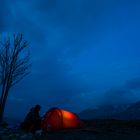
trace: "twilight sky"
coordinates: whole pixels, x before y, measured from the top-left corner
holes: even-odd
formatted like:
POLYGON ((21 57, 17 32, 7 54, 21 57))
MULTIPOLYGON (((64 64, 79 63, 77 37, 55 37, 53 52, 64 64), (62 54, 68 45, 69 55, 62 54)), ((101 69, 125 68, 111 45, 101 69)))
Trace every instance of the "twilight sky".
POLYGON ((31 106, 37 103, 41 104, 43 113, 51 107, 58 107, 72 111, 77 112, 87 108, 93 108, 100 105, 107 104, 122 104, 134 102, 140 100, 140 18, 140 0, 11 0, 1 0, 0 9, 0 34, 4 34, 23 33, 26 40, 28 40, 31 54, 32 69, 30 75, 14 87, 11 89, 6 108, 6 115, 10 114, 13 117, 19 117, 24 116, 31 106))

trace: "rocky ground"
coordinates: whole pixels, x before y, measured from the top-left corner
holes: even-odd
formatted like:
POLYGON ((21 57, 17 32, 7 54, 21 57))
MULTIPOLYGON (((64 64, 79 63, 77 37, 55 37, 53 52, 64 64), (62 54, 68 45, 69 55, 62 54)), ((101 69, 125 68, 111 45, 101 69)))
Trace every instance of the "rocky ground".
POLYGON ((0 129, 0 140, 60 140, 104 140, 125 140, 123 139, 132 140, 140 140, 140 121, 127 121, 109 120, 92 120, 88 121, 84 121, 85 123, 85 128, 79 129, 74 129, 64 130, 52 132, 48 132, 42 135, 41 136, 41 131, 39 131, 35 134, 28 133, 21 130, 20 130, 18 126, 11 127, 9 126, 1 126, 0 129))

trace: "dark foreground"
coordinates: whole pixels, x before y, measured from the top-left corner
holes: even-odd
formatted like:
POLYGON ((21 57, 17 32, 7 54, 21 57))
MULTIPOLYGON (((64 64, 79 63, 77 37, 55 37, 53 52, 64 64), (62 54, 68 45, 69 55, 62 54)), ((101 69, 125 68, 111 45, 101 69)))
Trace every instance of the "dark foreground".
POLYGON ((42 140, 126 140, 140 140, 140 121, 128 121, 110 120, 91 120, 89 121, 85 121, 84 120, 86 127, 81 129, 77 129, 63 130, 55 132, 48 132, 43 136, 35 135, 37 136, 32 136, 28 134, 26 134, 20 131, 18 132, 18 136, 8 138, 2 135, 5 135, 1 133, 1 140, 11 139, 18 140, 29 140, 33 139, 42 140), (26 135, 26 137, 24 136, 20 136, 22 135, 26 135))
POLYGON ((59 140, 57 139, 66 140, 126 140, 140 140, 140 121, 127 121, 109 120, 93 120, 89 121, 85 121, 86 127, 82 129, 72 130, 65 130, 58 132, 49 132, 46 137, 46 140, 59 140))

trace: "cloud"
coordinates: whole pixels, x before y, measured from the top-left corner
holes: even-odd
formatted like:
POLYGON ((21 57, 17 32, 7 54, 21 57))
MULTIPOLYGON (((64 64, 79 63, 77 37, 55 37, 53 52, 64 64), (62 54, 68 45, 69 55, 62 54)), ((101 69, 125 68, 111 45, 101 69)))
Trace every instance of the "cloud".
POLYGON ((126 83, 126 87, 131 90, 140 90, 140 78, 138 77, 139 78, 132 79, 127 81, 126 83))
MULTIPOLYGON (((103 13, 100 7, 99 10, 97 7, 103 6, 99 2, 95 1, 94 2, 90 0, 86 1, 85 0, 81 1, 67 0, 69 1, 59 0, 55 0, 49 1, 51 0, 44 1, 46 0, 36 1, 19 1, 15 0, 13 4, 12 2, 8 0, 4 2, 7 8, 8 6, 9 15, 6 22, 7 22, 6 26, 9 27, 4 31, 9 32, 23 32, 28 38, 32 40, 32 46, 38 46, 38 48, 42 48, 42 46, 46 47, 49 45, 57 47, 62 48, 70 47, 71 56, 72 55, 76 54, 90 47, 92 47, 91 42, 95 42, 100 39, 99 32, 104 28, 101 24, 100 18, 105 11, 103 13), (89 37, 89 33, 90 35, 92 37, 89 37)), ((108 2, 104 6, 105 9, 111 9, 106 7, 108 2)))
POLYGON ((6 26, 6 20, 5 22, 7 15, 8 17, 8 10, 9 12, 7 5, 6 6, 6 1, 5 0, 1 0, 0 9, 0 33, 1 33, 5 30, 6 26))
POLYGON ((138 77, 136 78, 133 79, 133 78, 124 82, 124 84, 119 87, 113 87, 108 90, 105 92, 104 93, 102 99, 103 97, 102 104, 122 104, 127 103, 134 102, 138 101, 140 96, 138 96, 137 91, 140 91, 140 78, 138 77))
POLYGON ((129 97, 134 95, 132 95, 133 93, 128 89, 126 89, 122 87, 116 87, 118 88, 114 87, 116 88, 112 88, 105 92, 104 95, 103 100, 104 98, 103 103, 104 104, 123 104, 129 102, 130 102, 131 98, 129 97))

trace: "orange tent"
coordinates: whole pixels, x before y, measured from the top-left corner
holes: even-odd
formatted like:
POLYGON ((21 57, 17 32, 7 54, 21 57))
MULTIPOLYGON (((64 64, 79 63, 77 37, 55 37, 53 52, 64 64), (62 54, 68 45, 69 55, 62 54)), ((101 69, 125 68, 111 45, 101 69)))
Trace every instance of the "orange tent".
POLYGON ((82 126, 81 123, 82 125, 82 123, 76 114, 74 114, 74 113, 59 109, 60 108, 53 108, 49 110, 45 115, 43 120, 42 121, 42 129, 45 130, 56 130, 68 128, 78 128, 82 126))

